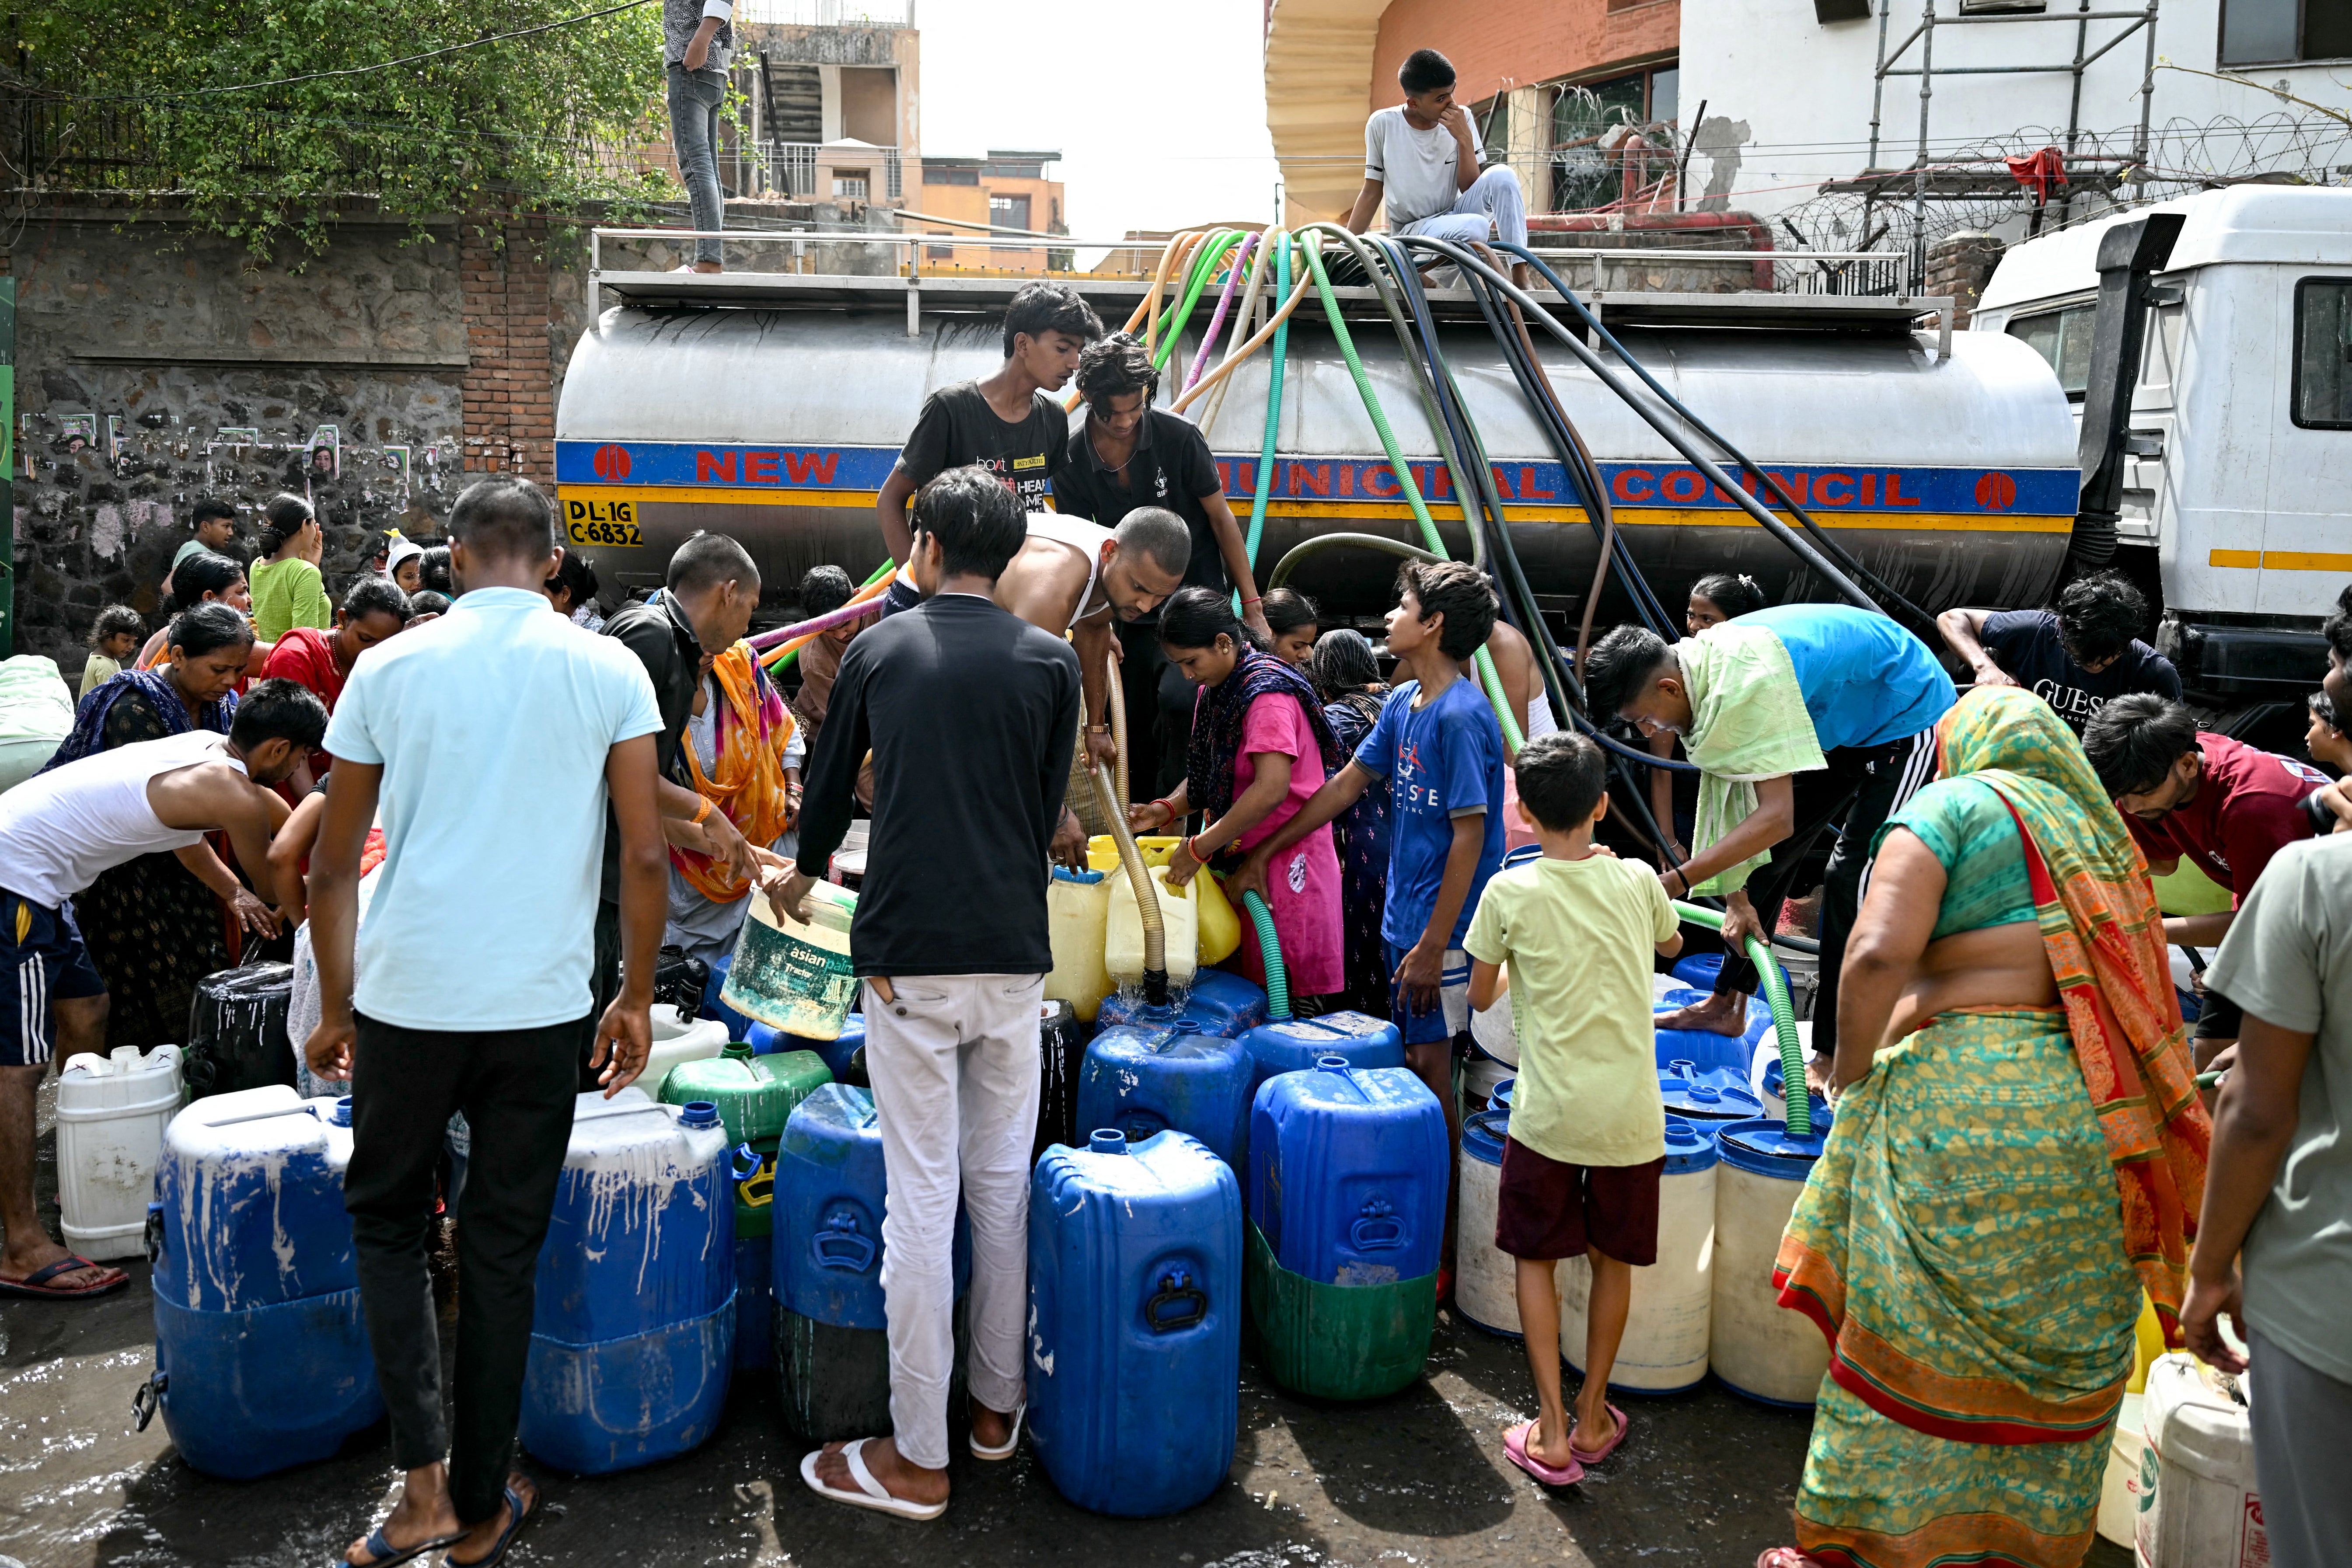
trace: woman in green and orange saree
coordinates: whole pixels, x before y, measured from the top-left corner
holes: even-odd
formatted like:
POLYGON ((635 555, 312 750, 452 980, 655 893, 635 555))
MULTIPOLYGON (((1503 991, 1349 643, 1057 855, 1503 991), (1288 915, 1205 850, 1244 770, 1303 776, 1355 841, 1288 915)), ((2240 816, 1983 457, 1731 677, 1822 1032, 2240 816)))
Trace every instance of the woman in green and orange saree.
POLYGON ((2133 1364, 2133 1329, 2145 1291, 2173 1344, 2210 1143, 2147 869, 2073 734, 2043 702, 2019 688, 1979 688, 1938 724, 1941 773, 1886 824, 1841 980, 1834 1128, 1784 1235, 1775 1274, 1782 1303, 1813 1317, 1832 1346, 1795 1511, 1797 1546, 1766 1552, 1758 1568, 1925 1568, 1925 1564, 2073 1568, 2089 1552, 2111 1428, 2133 1364))

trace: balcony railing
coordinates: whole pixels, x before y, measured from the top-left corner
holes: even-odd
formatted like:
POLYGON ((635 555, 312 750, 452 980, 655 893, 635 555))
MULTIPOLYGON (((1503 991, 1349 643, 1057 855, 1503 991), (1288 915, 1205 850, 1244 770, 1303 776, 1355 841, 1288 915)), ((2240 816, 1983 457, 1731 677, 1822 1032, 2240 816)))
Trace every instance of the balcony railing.
POLYGON ((738 22, 761 25, 884 28, 914 28, 916 13, 915 0, 740 0, 733 16, 738 22))
POLYGON ((844 148, 841 144, 773 141, 764 144, 766 177, 771 188, 801 200, 856 199, 896 203, 904 198, 904 172, 900 150, 894 146, 877 146, 869 151, 844 148), (866 190, 835 192, 832 183, 864 172, 866 190), (818 189, 820 169, 832 171, 824 189, 818 189))

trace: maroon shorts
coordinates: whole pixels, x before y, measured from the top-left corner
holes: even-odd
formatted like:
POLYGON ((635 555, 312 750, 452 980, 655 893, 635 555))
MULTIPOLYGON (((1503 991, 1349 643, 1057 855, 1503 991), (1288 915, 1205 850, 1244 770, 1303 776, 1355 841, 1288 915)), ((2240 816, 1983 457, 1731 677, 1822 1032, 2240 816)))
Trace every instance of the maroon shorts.
POLYGON ((1630 1265, 1648 1266, 1655 1263, 1664 1156, 1637 1166, 1584 1166, 1556 1161, 1507 1138, 1501 1168, 1496 1244, 1501 1251, 1515 1258, 1545 1260, 1580 1256, 1591 1249, 1630 1265))

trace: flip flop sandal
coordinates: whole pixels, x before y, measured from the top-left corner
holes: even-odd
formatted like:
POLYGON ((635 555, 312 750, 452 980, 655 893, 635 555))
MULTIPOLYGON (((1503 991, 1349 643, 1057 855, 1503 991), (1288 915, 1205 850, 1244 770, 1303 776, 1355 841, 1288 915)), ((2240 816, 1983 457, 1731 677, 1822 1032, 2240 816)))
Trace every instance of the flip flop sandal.
POLYGON ((1628 1421, 1622 1411, 1612 1406, 1604 1406, 1616 1424, 1614 1435, 1596 1451, 1588 1452, 1577 1447, 1571 1435, 1570 1448, 1571 1457, 1584 1466, 1594 1466, 1606 1458, 1622 1444, 1628 1433, 1628 1421))
POLYGON ((1507 1456, 1514 1464, 1546 1486, 1561 1487, 1576 1484, 1585 1478, 1582 1465, 1572 1458, 1570 1464, 1563 1468, 1553 1467, 1530 1453, 1527 1447, 1528 1439, 1537 1424, 1531 1420, 1509 1429, 1504 1438, 1507 1456))
POLYGON ((392 1565, 405 1563, 432 1551, 450 1546, 464 1539, 464 1531, 428 1539, 404 1548, 396 1547, 388 1542, 381 1524, 370 1531, 361 1545, 371 1560, 363 1564, 353 1564, 346 1555, 332 1559, 328 1568, 388 1568, 392 1565))
POLYGON ((806 1485, 823 1498, 851 1506, 872 1510, 915 1521, 929 1521, 944 1513, 947 1502, 927 1504, 895 1497, 872 1475, 862 1458, 862 1449, 870 1438, 859 1438, 846 1444, 841 1451, 858 1490, 831 1486, 819 1478, 817 1467, 824 1449, 814 1450, 803 1457, 799 1469, 806 1485))
POLYGON ((0 1279, 0 1297, 37 1300, 79 1300, 106 1295, 128 1286, 131 1278, 126 1272, 71 1254, 18 1281, 0 1279), (49 1283, 60 1276, 82 1269, 98 1269, 102 1272, 100 1284, 77 1287, 55 1287, 49 1283))
POLYGON ((969 1449, 973 1458, 986 1461, 1001 1461, 1012 1458, 1018 1448, 1023 1424, 1025 1417, 1026 1404, 1025 1397, 1017 1406, 1013 1415, 1008 1437, 1003 1446, 992 1448, 982 1446, 974 1435, 968 1438, 969 1449))
POLYGON ((541 1511, 541 1497, 535 1489, 528 1506, 511 1485, 504 1488, 504 1497, 509 1511, 509 1522, 494 1542, 491 1551, 482 1558, 463 1564, 446 1553, 441 1560, 441 1568, 489 1568, 502 1561, 521 1529, 541 1511))
POLYGON ((1774 1547, 1763 1552, 1756 1561, 1755 1568, 1822 1568, 1817 1562, 1796 1549, 1788 1547, 1774 1547))

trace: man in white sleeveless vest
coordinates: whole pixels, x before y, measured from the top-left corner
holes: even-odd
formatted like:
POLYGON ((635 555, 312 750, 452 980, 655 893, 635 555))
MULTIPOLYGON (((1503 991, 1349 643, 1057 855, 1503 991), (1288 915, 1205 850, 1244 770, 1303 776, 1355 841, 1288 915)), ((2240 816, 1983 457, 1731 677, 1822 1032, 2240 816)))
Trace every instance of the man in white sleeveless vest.
POLYGON ((240 703, 228 735, 202 729, 99 752, 34 777, 0 796, 0 1297, 79 1299, 110 1293, 129 1282, 124 1271, 80 1259, 49 1240, 33 1197, 35 1100, 51 1061, 103 1049, 108 1009, 107 985, 89 958, 68 902, 103 873, 143 854, 194 847, 210 831, 226 831, 242 863, 262 880, 257 891, 274 904, 267 869, 270 837, 286 810, 268 788, 290 776, 323 738, 328 715, 317 696, 290 680, 269 680, 254 686, 240 703))

